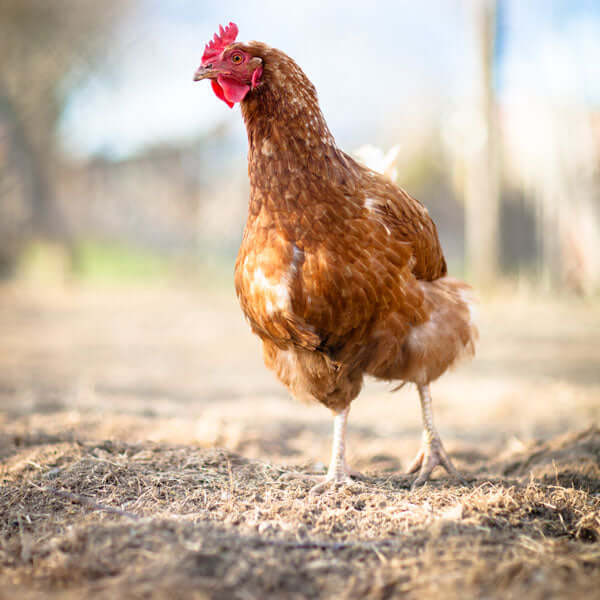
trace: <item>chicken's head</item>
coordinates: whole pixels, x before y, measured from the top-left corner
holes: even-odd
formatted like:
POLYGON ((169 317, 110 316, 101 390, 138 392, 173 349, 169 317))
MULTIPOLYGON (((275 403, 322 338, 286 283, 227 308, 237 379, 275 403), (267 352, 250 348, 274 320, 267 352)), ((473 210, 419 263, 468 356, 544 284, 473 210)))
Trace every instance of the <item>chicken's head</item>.
POLYGON ((226 27, 219 26, 219 31, 210 42, 206 45, 200 66, 194 76, 194 81, 210 78, 213 92, 231 108, 237 102, 241 102, 249 91, 259 85, 263 70, 261 58, 250 54, 239 44, 234 43, 238 32, 237 26, 232 22, 226 27))

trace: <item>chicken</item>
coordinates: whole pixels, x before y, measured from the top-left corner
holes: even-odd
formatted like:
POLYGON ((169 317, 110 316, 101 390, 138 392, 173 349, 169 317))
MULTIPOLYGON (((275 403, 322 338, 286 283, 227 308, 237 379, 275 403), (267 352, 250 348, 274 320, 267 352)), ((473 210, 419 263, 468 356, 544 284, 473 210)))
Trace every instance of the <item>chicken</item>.
POLYGON ((365 167, 338 148, 319 107, 316 90, 299 66, 288 55, 261 42, 236 43, 238 28, 232 22, 207 44, 194 80, 209 79, 216 96, 232 107, 239 102, 248 133, 250 197, 247 221, 235 267, 235 288, 243 311, 253 331, 262 339, 265 363, 296 398, 321 402, 334 414, 333 450, 327 475, 313 490, 320 491, 332 483, 348 482, 351 474, 345 459, 346 425, 351 402, 359 395, 365 374, 379 379, 416 384, 420 398, 424 430, 421 450, 408 470, 419 473, 412 486, 424 484, 438 464, 460 479, 433 423, 429 384, 464 356, 473 355, 477 335, 470 287, 449 277, 435 226, 425 207, 385 177, 365 167))

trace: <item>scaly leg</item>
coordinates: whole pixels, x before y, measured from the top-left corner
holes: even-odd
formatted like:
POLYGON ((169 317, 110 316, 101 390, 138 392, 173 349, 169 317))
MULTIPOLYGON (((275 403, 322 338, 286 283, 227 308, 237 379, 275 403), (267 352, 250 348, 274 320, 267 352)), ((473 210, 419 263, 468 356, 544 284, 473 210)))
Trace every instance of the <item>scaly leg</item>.
POLYGON ((331 459, 326 476, 320 476, 294 472, 284 474, 281 478, 282 480, 303 479, 309 479, 317 484, 310 489, 310 494, 313 495, 321 493, 332 484, 352 483, 351 475, 359 476, 360 474, 349 469, 345 457, 346 428, 349 411, 349 406, 345 409, 335 414, 334 419, 334 430, 331 459))
POLYGON ((310 494, 318 494, 325 490, 330 484, 351 483, 350 473, 345 456, 346 427, 350 406, 336 414, 334 418, 334 429, 332 447, 332 454, 327 474, 322 481, 310 489, 310 494))
POLYGON ((448 473, 462 482, 466 483, 465 481, 453 465, 444 448, 440 437, 433 423, 432 406, 432 401, 428 385, 418 385, 422 414, 423 426, 424 426, 422 446, 414 460, 409 467, 408 472, 413 473, 419 470, 419 475, 413 483, 411 489, 421 486, 427 482, 434 468, 439 465, 444 467, 448 473))

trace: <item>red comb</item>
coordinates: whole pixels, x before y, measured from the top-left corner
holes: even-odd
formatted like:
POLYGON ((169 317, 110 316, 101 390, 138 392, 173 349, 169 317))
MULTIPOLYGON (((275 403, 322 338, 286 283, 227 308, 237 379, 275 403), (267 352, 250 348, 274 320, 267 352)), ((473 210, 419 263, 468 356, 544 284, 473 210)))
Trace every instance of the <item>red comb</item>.
POLYGON ((202 60, 203 63, 209 59, 219 55, 224 48, 235 41, 238 33, 238 28, 236 24, 231 21, 228 26, 224 28, 219 25, 219 33, 214 35, 214 38, 206 44, 202 60))

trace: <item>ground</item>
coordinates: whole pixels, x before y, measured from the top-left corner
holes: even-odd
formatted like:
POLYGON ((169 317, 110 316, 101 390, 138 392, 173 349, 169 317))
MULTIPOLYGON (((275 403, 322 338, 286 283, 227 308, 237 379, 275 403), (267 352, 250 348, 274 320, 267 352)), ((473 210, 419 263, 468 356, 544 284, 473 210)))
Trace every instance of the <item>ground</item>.
POLYGON ((309 496, 310 481, 282 479, 290 471, 322 472, 329 456, 331 417, 324 408, 295 403, 261 364, 259 344, 249 333, 230 290, 208 293, 202 289, 88 289, 73 285, 64 289, 6 286, 0 289, 0 470, 0 598, 304 598, 500 598, 599 597, 600 579, 600 309, 598 303, 530 298, 524 295, 481 304, 482 338, 477 360, 433 385, 434 414, 447 449, 469 483, 464 487, 439 471, 429 485, 413 493, 404 471, 419 446, 420 429, 417 391, 408 387, 391 394, 389 385, 369 383, 349 413, 349 463, 364 474, 355 483, 318 496, 309 496))

